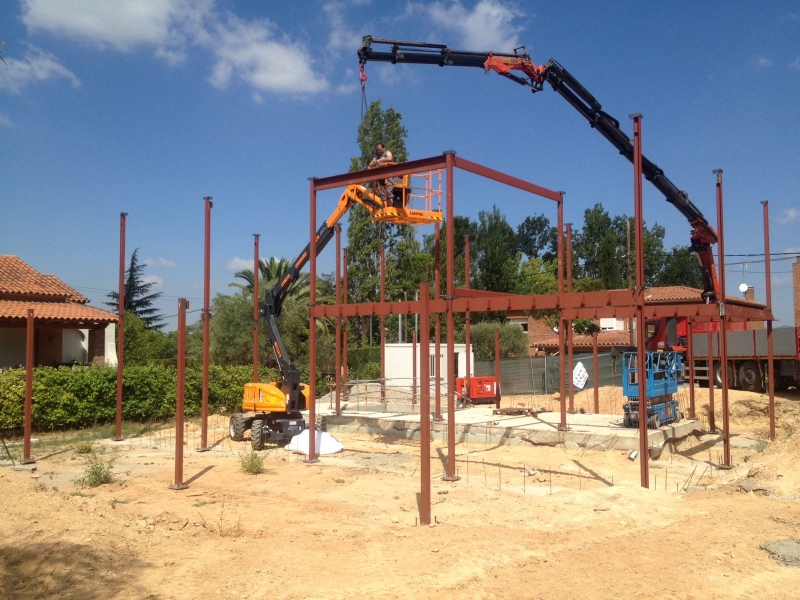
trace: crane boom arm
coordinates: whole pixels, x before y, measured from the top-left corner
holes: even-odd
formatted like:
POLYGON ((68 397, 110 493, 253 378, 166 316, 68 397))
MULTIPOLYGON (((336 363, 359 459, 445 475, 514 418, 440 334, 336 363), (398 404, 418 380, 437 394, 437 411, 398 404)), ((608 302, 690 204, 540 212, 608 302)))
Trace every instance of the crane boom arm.
MULTIPOLYGON (((420 42, 408 42, 375 38, 366 35, 358 52, 359 60, 362 66, 369 61, 450 66, 481 67, 486 72, 493 71, 536 92, 542 90, 545 81, 586 119, 592 128, 597 129, 624 156, 633 163, 633 144, 629 137, 620 129, 619 122, 602 110, 601 104, 565 69, 552 58, 546 65, 536 65, 525 52, 504 53, 459 51, 443 45, 420 42), (378 51, 372 45, 391 46, 388 50, 378 51)), ((689 222, 692 228, 691 237, 691 248, 698 255, 704 287, 702 297, 710 302, 720 300, 719 287, 711 246, 718 241, 717 233, 710 225, 702 213, 690 200, 688 194, 677 187, 672 182, 656 164, 642 155, 642 169, 644 175, 689 222)))
MULTIPOLYGON (((288 355, 277 324, 277 318, 281 313, 283 302, 310 258, 310 242, 291 265, 281 280, 266 293, 264 301, 259 303, 259 311, 265 322, 267 333, 271 342, 281 378, 281 386, 287 395, 287 410, 301 410, 300 379, 301 375, 299 370, 288 355)), ((316 255, 319 255, 333 236, 336 224, 354 203, 359 203, 372 213, 383 208, 383 200, 362 185, 350 185, 343 192, 335 209, 325 222, 319 228, 315 236, 316 255)))

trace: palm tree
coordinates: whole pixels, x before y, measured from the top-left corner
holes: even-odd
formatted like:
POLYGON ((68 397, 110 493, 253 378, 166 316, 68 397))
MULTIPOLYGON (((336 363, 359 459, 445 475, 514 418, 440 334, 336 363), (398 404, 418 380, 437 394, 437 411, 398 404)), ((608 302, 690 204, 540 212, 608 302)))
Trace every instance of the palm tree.
MULTIPOLYGON (((290 265, 289 261, 284 258, 278 259, 273 257, 268 260, 259 259, 259 295, 263 300, 267 290, 271 289, 281 281, 289 271, 290 265)), ((288 292, 287 296, 295 299, 308 301, 310 297, 310 277, 308 273, 301 273, 288 292)), ((235 277, 242 279, 247 283, 231 282, 230 286, 253 292, 254 284, 253 270, 245 269, 235 273, 235 277)), ((327 332, 332 322, 330 318, 316 318, 317 329, 321 332, 327 332)), ((330 303, 333 299, 323 298, 317 298, 318 303, 325 304, 330 303)))
MULTIPOLYGON (((263 299, 266 290, 272 288, 283 279, 290 267, 289 261, 284 258, 278 259, 273 257, 268 260, 260 259, 259 264, 259 283, 260 295, 263 299)), ((308 298, 310 293, 309 273, 301 273, 290 289, 288 295, 297 298, 308 298)), ((232 282, 230 286, 246 290, 252 293, 254 285, 254 273, 250 268, 236 272, 234 277, 242 279, 247 283, 232 282)))

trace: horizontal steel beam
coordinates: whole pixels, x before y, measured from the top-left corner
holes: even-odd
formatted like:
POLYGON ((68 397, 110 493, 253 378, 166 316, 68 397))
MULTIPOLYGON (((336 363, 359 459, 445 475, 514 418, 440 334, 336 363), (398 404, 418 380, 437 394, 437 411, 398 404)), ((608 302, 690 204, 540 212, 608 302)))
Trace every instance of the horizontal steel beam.
POLYGON ((460 157, 456 156, 453 161, 455 167, 504 184, 557 202, 561 200, 561 193, 542 187, 479 164, 460 157))
POLYGON ((338 188, 353 184, 359 184, 380 179, 395 177, 446 168, 446 159, 444 153, 443 155, 381 167, 321 178, 312 178, 313 184, 316 191, 338 188))

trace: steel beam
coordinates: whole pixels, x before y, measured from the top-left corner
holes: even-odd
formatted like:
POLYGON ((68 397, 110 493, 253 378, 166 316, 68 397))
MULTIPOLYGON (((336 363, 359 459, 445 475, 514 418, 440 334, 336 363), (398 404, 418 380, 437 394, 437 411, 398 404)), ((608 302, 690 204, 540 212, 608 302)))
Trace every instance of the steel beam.
MULTIPOLYGON (((768 374, 769 413, 770 429, 770 440, 774 442, 776 434, 776 424, 774 387, 774 358, 773 335, 773 325, 772 321, 767 321, 768 374)), ((771 276, 770 238, 769 229, 769 214, 768 201, 762 201, 763 211, 765 262, 766 304, 768 310, 772 311, 771 276)), ((800 324, 794 324, 798 327, 800 324)))
POLYGON ((118 311, 119 318, 117 332, 117 366, 115 434, 114 441, 122 441, 122 406, 123 384, 124 352, 124 325, 125 303, 125 247, 126 221, 127 213, 121 211, 120 216, 120 239, 119 272, 118 311))

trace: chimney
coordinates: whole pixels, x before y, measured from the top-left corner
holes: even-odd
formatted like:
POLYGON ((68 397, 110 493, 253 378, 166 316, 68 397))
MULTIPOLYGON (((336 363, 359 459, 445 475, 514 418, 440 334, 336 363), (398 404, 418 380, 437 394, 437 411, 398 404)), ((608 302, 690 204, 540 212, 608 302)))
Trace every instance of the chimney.
POLYGON ((745 301, 751 302, 755 302, 755 294, 754 287, 752 286, 748 286, 744 296, 745 301))

